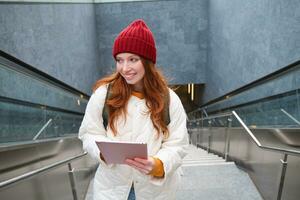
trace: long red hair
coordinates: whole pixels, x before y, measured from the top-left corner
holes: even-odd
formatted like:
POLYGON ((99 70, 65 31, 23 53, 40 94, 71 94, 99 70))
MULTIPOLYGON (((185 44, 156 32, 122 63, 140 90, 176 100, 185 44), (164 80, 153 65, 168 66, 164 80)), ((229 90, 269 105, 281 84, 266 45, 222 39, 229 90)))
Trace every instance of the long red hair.
MULTIPOLYGON (((158 134, 161 130, 164 136, 168 137, 169 132, 167 126, 164 121, 164 107, 167 106, 165 102, 165 98, 169 92, 166 79, 157 68, 154 63, 149 60, 140 57, 145 70, 145 74, 143 78, 143 92, 145 99, 147 108, 149 109, 150 117, 152 121, 154 127, 158 134)), ((110 92, 112 93, 109 99, 107 99, 107 105, 109 109, 109 116, 108 123, 115 136, 117 133, 116 128, 114 123, 117 118, 122 115, 126 118, 127 110, 127 105, 132 92, 132 88, 118 72, 116 72, 104 78, 99 80, 94 84, 93 88, 93 92, 102 85, 106 84, 111 83, 111 87, 110 92)))

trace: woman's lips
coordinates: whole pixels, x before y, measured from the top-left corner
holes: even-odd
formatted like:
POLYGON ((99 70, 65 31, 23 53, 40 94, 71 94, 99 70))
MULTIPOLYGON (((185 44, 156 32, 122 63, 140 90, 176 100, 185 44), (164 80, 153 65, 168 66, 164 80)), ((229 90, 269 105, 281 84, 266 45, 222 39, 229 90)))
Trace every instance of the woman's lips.
POLYGON ((124 77, 125 79, 129 80, 134 79, 132 78, 136 75, 134 74, 125 74, 124 77))

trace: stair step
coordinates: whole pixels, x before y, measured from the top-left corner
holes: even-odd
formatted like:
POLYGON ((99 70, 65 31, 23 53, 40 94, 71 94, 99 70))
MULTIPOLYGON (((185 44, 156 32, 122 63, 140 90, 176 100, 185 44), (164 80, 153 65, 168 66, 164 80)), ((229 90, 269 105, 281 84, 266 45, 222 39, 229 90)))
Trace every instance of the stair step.
POLYGON ((204 162, 219 161, 226 161, 223 159, 194 159, 192 160, 183 160, 183 162, 204 162))
POLYGON ((201 160, 203 161, 199 160, 195 160, 197 161, 193 161, 185 162, 184 160, 183 164, 187 164, 202 163, 212 163, 225 162, 225 160, 201 160))
POLYGON ((199 162, 197 161, 201 162, 205 162, 220 161, 226 161, 223 159, 218 158, 216 159, 197 159, 183 160, 183 162, 199 162))
POLYGON ((235 163, 225 162, 204 162, 202 163, 184 163, 183 162, 182 167, 190 167, 205 166, 210 166, 225 165, 230 165, 235 163))
POLYGON ((197 199, 212 199, 216 200, 227 199, 251 199, 262 200, 251 180, 247 174, 237 168, 234 162, 227 162, 221 157, 217 155, 209 153, 204 150, 192 145, 189 146, 187 156, 183 159, 182 166, 182 174, 181 172, 182 182, 180 187, 176 194, 176 200, 197 199), (246 192, 240 192, 241 189, 246 192))
POLYGON ((222 157, 214 156, 208 156, 210 157, 206 156, 188 156, 183 159, 185 160, 189 160, 204 159, 224 159, 222 157))

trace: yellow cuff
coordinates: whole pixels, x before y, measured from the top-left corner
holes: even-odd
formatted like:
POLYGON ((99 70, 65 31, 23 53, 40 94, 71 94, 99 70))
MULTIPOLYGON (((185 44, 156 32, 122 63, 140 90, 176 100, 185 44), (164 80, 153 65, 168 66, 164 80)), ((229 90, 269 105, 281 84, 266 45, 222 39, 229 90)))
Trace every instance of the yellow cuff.
POLYGON ((148 174, 153 176, 156 177, 160 178, 164 177, 164 169, 162 161, 160 159, 153 157, 151 158, 153 158, 155 162, 154 166, 152 170, 152 171, 148 174))

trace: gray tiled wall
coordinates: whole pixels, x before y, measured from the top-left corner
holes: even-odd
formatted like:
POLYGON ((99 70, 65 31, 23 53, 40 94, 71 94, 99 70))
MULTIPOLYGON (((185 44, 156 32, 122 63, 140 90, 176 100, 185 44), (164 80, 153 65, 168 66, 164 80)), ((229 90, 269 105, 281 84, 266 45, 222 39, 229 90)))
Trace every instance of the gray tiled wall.
MULTIPOLYGON (((206 101, 222 95, 281 68, 300 59, 300 1, 296 0, 254 0, 248 1, 232 0, 228 1, 220 0, 209 0, 209 34, 208 63, 206 74, 206 85, 204 97, 206 101)), ((285 85, 274 85, 271 90, 266 90, 264 95, 259 92, 259 96, 273 95, 279 93, 286 91, 290 88, 294 88, 297 81, 290 81, 285 85)), ((290 79, 300 79, 295 75, 290 79)), ((252 97, 258 94, 252 93, 252 97)))
POLYGON ((114 38, 118 32, 134 19, 139 18, 145 19, 156 36, 158 51, 158 64, 169 79, 171 83, 181 84, 190 82, 205 83, 205 69, 207 57, 207 0, 191 0, 179 1, 161 1, 118 3, 96 4, 17 4, 0 4, 0 49, 5 51, 64 82, 90 95, 92 84, 100 77, 114 70, 114 63, 111 54, 111 49, 114 38))
POLYGON ((198 83, 205 83, 204 102, 222 95, 278 69, 300 58, 300 2, 296 0, 251 0, 246 1, 232 0, 228 1, 220 0, 175 0, 173 1, 157 1, 95 4, 13 4, 0 4, 0 49, 12 54, 24 61, 82 91, 90 94, 90 87, 98 78, 114 69, 114 64, 111 55, 111 48, 114 38, 118 32, 134 19, 139 18, 145 19, 155 35, 158 49, 158 64, 174 85, 191 82, 198 83))
POLYGON ((178 0, 176 1, 160 1, 140 2, 101 4, 95 4, 97 30, 99 50, 101 55, 100 60, 100 65, 104 74, 114 70, 114 63, 111 57, 111 50, 114 39, 121 30, 126 27, 129 23, 135 19, 140 18, 144 19, 152 31, 156 38, 157 52, 158 57, 157 64, 168 78, 170 83, 177 84, 183 84, 192 82, 197 83, 205 83, 205 68, 207 64, 207 42, 208 20, 207 8, 208 4, 207 0, 178 0))
POLYGON ((86 93, 91 94, 91 85, 100 77, 99 55, 96 38, 95 21, 94 4, 46 4, 31 3, 10 4, 0 3, 0 49, 43 71, 68 84, 86 93))

